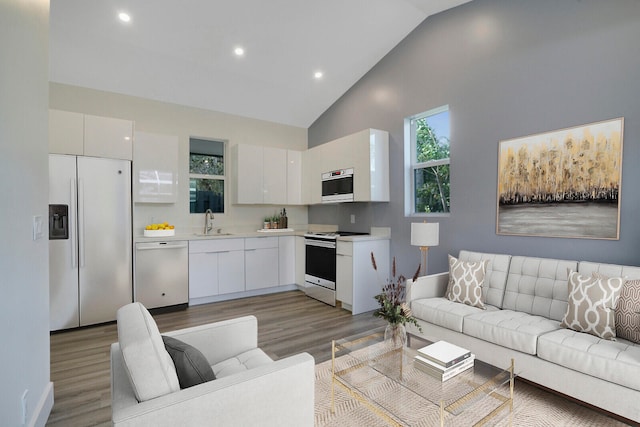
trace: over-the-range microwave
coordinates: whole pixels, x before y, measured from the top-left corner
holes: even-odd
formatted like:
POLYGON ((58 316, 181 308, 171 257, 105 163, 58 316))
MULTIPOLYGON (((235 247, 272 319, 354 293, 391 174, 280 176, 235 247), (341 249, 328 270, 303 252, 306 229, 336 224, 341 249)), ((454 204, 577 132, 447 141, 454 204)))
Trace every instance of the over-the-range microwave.
POLYGON ((347 169, 342 169, 324 173, 322 175, 322 203, 354 202, 353 186, 354 172, 352 167, 347 169))

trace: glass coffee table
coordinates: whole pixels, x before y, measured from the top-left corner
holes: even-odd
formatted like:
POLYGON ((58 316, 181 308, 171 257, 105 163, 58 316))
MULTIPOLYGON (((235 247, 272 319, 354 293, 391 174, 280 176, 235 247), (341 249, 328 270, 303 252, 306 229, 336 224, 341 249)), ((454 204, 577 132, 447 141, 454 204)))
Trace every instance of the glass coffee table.
POLYGON ((417 337, 411 337, 411 341, 421 341, 418 347, 415 342, 406 347, 394 347, 384 342, 384 327, 367 332, 332 342, 332 411, 335 403, 335 387, 339 386, 389 424, 395 426, 433 425, 470 426, 493 425, 507 416, 511 417, 513 406, 514 360, 507 369, 500 369, 476 360, 473 367, 443 382, 414 367, 413 360, 419 348, 429 343, 417 337))

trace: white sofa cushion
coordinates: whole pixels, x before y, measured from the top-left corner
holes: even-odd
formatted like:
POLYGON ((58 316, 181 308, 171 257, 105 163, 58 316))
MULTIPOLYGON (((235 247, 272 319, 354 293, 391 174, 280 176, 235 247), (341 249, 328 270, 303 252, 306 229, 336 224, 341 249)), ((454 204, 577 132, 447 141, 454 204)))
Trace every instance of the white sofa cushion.
POLYGON ((429 298, 414 300, 411 306, 414 317, 436 325, 444 327, 458 332, 462 332, 463 324, 463 317, 480 312, 499 310, 495 307, 488 305, 483 309, 451 301, 443 297, 437 298, 429 298))
POLYGON ((518 256, 514 256, 511 260, 503 304, 502 308, 517 311, 561 321, 566 312, 568 296, 568 272, 577 270, 577 261, 572 261, 518 256))
POLYGON ((538 335, 561 328, 558 322, 539 316, 531 315, 526 313, 503 309, 490 312, 482 312, 466 316, 463 323, 463 333, 486 341, 529 354, 536 355, 538 335))
POLYGON ((172 359, 166 350, 163 341, 156 324, 148 311, 142 304, 135 302, 121 307, 117 312, 117 321, 118 339, 122 353, 125 367, 137 400, 141 402, 181 390, 172 359))
POLYGON ((259 348, 255 348, 223 361, 213 365, 212 368, 216 378, 221 378, 261 366, 266 364, 273 363, 273 361, 264 351, 259 348))
POLYGON ((640 346, 625 340, 619 339, 615 341, 605 340, 589 334, 577 332, 569 329, 562 329, 539 336, 538 344, 538 357, 557 364, 598 378, 625 386, 640 391, 640 346))
POLYGON ((578 272, 582 275, 586 276, 591 275, 595 272, 608 277, 623 277, 626 279, 640 279, 640 267, 609 264, 581 261, 578 266, 578 272))

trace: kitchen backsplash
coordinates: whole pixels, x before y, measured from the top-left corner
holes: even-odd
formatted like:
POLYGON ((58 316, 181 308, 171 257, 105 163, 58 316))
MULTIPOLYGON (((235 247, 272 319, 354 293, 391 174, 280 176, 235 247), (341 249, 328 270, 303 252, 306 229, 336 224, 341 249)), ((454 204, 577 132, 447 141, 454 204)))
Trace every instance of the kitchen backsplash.
MULTIPOLYGON (((166 221, 174 225, 178 234, 196 232, 202 229, 204 222, 204 214, 189 214, 188 207, 177 204, 151 204, 135 203, 133 207, 133 217, 134 235, 141 233, 146 224, 162 222, 166 221)), ((231 205, 226 214, 214 214, 213 229, 221 228, 227 232, 244 232, 255 231, 262 228, 264 217, 276 215, 280 212, 283 206, 263 206, 231 205)), ((295 206, 290 205, 286 206, 289 228, 306 228, 308 223, 307 214, 307 206, 295 206)))

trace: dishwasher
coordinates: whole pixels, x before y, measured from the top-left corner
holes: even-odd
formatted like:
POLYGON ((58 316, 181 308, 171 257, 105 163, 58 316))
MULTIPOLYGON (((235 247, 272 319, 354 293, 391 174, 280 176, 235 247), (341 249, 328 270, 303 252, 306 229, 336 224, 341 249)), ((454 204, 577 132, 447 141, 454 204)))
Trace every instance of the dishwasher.
POLYGON ((134 263, 134 301, 141 302, 147 309, 179 305, 188 303, 188 241, 162 241, 160 242, 136 243, 134 263))

